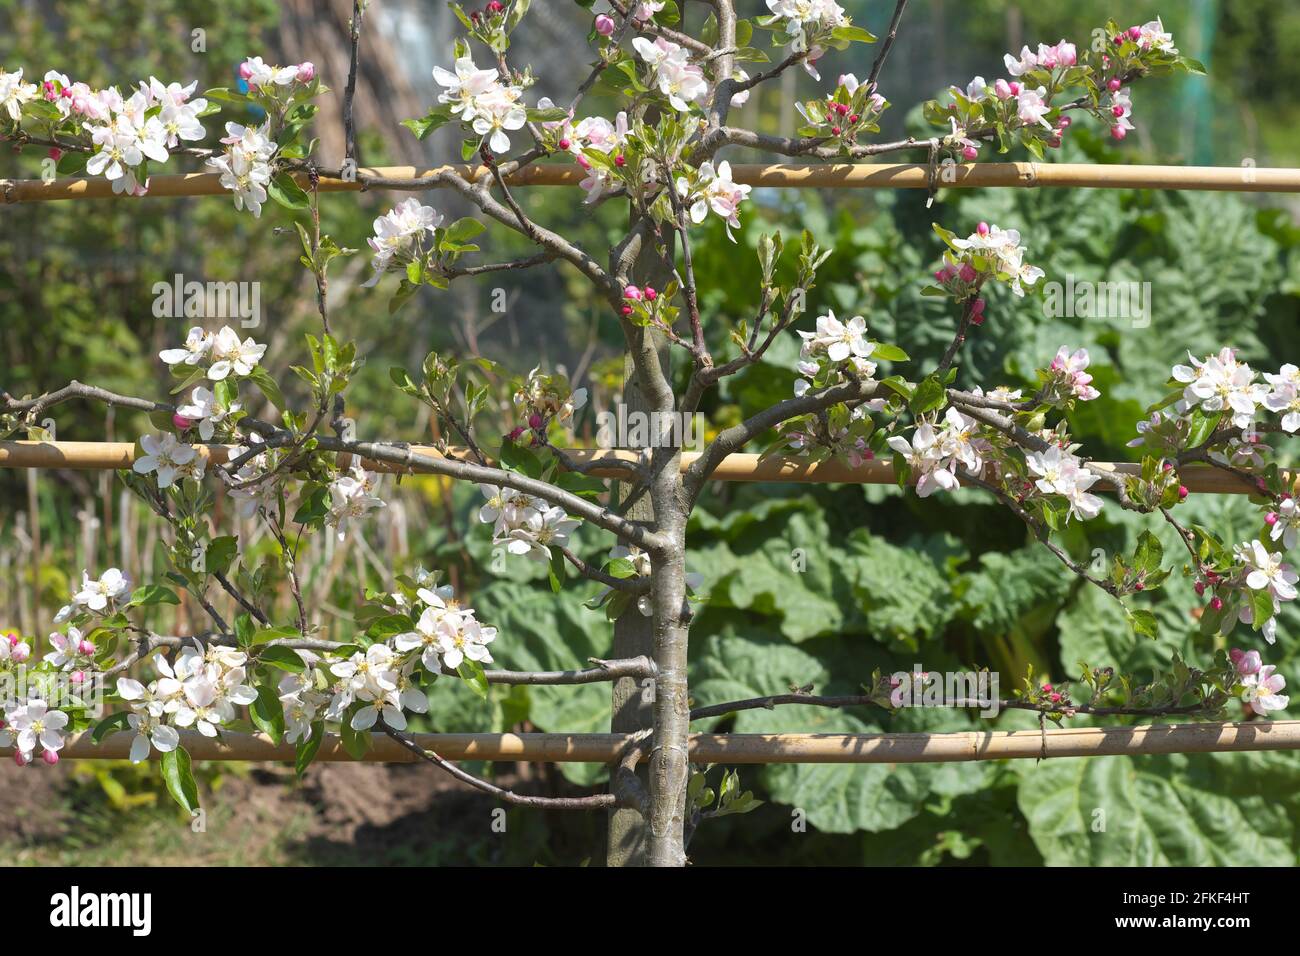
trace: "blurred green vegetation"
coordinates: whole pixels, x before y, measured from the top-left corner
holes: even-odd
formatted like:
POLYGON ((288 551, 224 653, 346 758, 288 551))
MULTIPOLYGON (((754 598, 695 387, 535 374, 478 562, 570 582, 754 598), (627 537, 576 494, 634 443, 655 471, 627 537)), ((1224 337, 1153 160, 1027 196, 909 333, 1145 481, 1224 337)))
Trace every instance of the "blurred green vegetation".
MULTIPOLYGON (((1049 318, 1040 299, 993 295, 987 323, 963 352, 962 384, 1024 384, 1061 344, 1090 348, 1102 397, 1073 417, 1074 434, 1098 457, 1127 458, 1134 424, 1182 354, 1232 345, 1265 369, 1292 359, 1300 308, 1300 233, 1289 210, 1262 198, 1127 191, 944 191, 930 210, 921 192, 824 194, 755 189, 735 245, 711 222, 695 246, 710 336, 724 349, 728 322, 752 313, 760 231, 808 229, 834 250, 808 305, 866 317, 874 337, 902 345, 919 364, 933 359, 953 332, 953 315, 918 292, 941 252, 931 221, 964 233, 981 219, 1019 229, 1049 279, 1151 282, 1153 321, 1049 318)), ((820 692, 853 692, 875 668, 944 670, 986 665, 1001 672, 1005 694, 1029 666, 1059 682, 1078 672, 1079 660, 1145 673, 1168 665, 1173 651, 1204 661, 1213 647, 1194 639, 1195 597, 1178 577, 1150 603, 1163 625, 1161 643, 1138 642, 1115 607, 1074 581, 1003 512, 975 491, 919 501, 890 487, 717 486, 691 523, 692 569, 703 573, 711 598, 692 631, 692 693, 699 702, 754 696, 812 682, 820 692), (807 572, 792 572, 792 550, 806 553, 807 572)), ((1293 756, 1244 754, 1038 763, 743 769, 742 782, 770 802, 756 812, 703 827, 691 856, 708 863, 1131 864, 1293 863, 1300 843, 1300 763, 1293 756), (1094 808, 1106 810, 1107 830, 1094 833, 1094 808), (809 832, 791 831, 798 810, 809 832)), ((0 384, 18 394, 54 388, 73 378, 136 394, 164 395, 171 383, 155 353, 183 336, 186 321, 152 316, 153 283, 172 277, 260 280, 269 360, 277 373, 302 360, 301 333, 316 326, 310 281, 298 265, 288 212, 270 204, 259 222, 217 199, 31 204, 8 209, 0 241, 0 384)), ((427 350, 479 350, 520 373, 541 361, 577 366, 588 349, 597 397, 608 400, 620 373, 617 325, 569 270, 511 274, 440 296, 427 291, 395 318, 386 315, 387 289, 359 290, 366 258, 358 255, 332 282, 334 327, 369 359, 348 400, 361 434, 418 440, 427 425, 388 383, 389 365, 416 366, 427 350), (505 287, 511 310, 503 320, 486 307, 492 287, 505 287)), ((1076 124, 1062 160, 1295 164, 1300 15, 1262 0, 1160 4, 1141 0, 1113 14, 1138 23, 1160 12, 1183 48, 1209 65, 1210 78, 1149 83, 1134 92, 1142 134, 1115 150, 1076 124)), ((51 66, 98 83, 199 78, 201 88, 228 83, 239 58, 260 51, 278 16, 275 3, 65 2, 34 16, 19 0, 0 0, 0 63, 39 75, 51 66), (188 25, 201 15, 209 35, 206 55, 190 54, 188 25)), ((609 648, 604 618, 580 607, 595 585, 552 597, 540 570, 490 571, 488 530, 474 520, 479 493, 421 478, 388 495, 405 508, 405 523, 372 529, 369 548, 395 565, 449 568, 476 608, 503 632, 493 651, 505 667, 571 668, 609 648)), ((1088 0, 913 2, 885 81, 898 127, 916 120, 909 107, 976 73, 998 76, 1010 34, 1030 43, 1083 36, 1114 9, 1088 0)), ((80 568, 81 503, 103 503, 107 486, 67 473, 44 473, 38 485, 43 552, 30 563, 17 536, 26 502, 23 475, 0 474, 0 544, 11 560, 0 576, 0 615, 40 578, 42 631, 80 568)), ((442 682, 422 727, 449 731, 522 726, 579 733, 608 727, 606 688, 499 688, 483 703, 457 683, 442 682)), ((729 725, 739 731, 959 730, 976 726, 961 712, 839 712, 793 707, 742 714, 729 725)), ((729 381, 704 409, 716 425, 791 394, 794 336, 772 348, 770 363, 729 381)), ((522 197, 533 216, 599 251, 616 235, 625 215, 609 203, 591 213, 570 190, 534 190, 522 197)), ((323 586, 327 626, 343 628, 365 585, 383 586, 382 561, 319 552, 306 587, 323 586)), ((511 862, 580 863, 590 824, 551 819, 518 845, 511 862)), ((133 438, 149 425, 141 417, 65 405, 58 416, 61 439, 133 438)), ((1113 508, 1065 542, 1079 556, 1130 548, 1147 523, 1113 508)), ((325 198, 323 230, 358 248, 388 196, 325 198)), ((1196 496, 1181 507, 1205 524, 1238 538, 1258 531, 1244 500, 1196 496)), ((1288 608, 1267 659, 1300 682, 1300 613, 1288 608)), ((475 856, 461 844, 433 844, 396 862, 442 862, 475 856)), ((125 529, 107 524, 88 561, 115 563, 125 529)), ((741 114, 773 128, 782 93, 768 91, 741 114)), ((484 255, 504 259, 524 251, 522 240, 491 232, 484 255)), ((79 807, 116 800, 101 778, 75 791, 79 807)), ((241 859, 265 862, 292 856, 297 824, 263 854, 241 859)), ((0 175, 36 175, 38 158, 3 156, 0 175)), ((892 5, 872 3, 861 15, 879 33, 892 5)), ((594 784, 600 769, 566 765, 571 784, 594 784)), ((590 558, 604 553, 600 536, 582 530, 578 548, 590 558)), ((363 128, 371 162, 384 162, 384 138, 363 128)), ((1004 715, 995 727, 1035 726, 1022 715, 1004 715)), ((135 830, 133 851, 148 856, 148 838, 135 830)), ((124 773, 125 794, 151 791, 124 773)), ((138 556, 146 567, 162 567, 153 551, 138 556)))

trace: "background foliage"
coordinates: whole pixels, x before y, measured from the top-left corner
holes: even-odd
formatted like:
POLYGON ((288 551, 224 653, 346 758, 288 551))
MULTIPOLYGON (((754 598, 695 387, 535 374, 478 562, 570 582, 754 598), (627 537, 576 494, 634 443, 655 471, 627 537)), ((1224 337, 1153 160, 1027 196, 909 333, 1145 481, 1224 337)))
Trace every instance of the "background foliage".
MULTIPOLYGON (((711 597, 692 630, 692 696, 701 703, 772 693, 812 683, 820 693, 854 692, 873 670, 993 668, 1007 693, 1029 668, 1058 682, 1078 673, 1079 660, 1145 673, 1167 666, 1173 652, 1204 661, 1213 648, 1193 638, 1197 601, 1178 577, 1150 603, 1163 624, 1161 644, 1137 640, 1112 602, 1072 578, 990 499, 973 490, 920 501, 893 488, 715 485, 690 525, 691 563, 711 597)), ((1072 431, 1097 456, 1124 460, 1134 424, 1186 347, 1200 353, 1231 343, 1253 364, 1294 360, 1300 304, 1300 236, 1291 207, 1222 195, 1123 191, 946 191, 929 210, 921 193, 833 194, 756 190, 736 247, 711 223, 695 254, 713 330, 749 312, 758 282, 756 242, 761 230, 806 228, 834 249, 809 308, 864 315, 875 338, 900 344, 919 362, 933 361, 953 332, 953 316, 918 292, 941 252, 931 221, 962 231, 982 220, 1020 229, 1049 279, 1151 282, 1153 321, 1050 318, 1040 300, 993 296, 988 321, 966 350, 961 383, 1022 384, 1062 343, 1090 348, 1102 397, 1077 411, 1072 431)), ((769 767, 741 771, 769 805, 702 828, 691 857, 710 863, 1292 864, 1300 847, 1300 764, 1292 754, 1243 754, 985 764, 769 767), (793 812, 807 816, 808 834, 791 834, 793 812), (1094 809, 1105 810, 1106 832, 1093 832, 1094 809)), ((188 324, 151 315, 152 283, 171 277, 260 280, 266 327, 256 334, 282 368, 298 360, 302 331, 313 324, 312 299, 278 206, 257 224, 222 201, 142 201, 8 208, 0 240, 0 384, 21 395, 77 378, 123 391, 163 395, 170 384, 155 354, 188 324)), ((336 325, 370 361, 348 399, 360 432, 417 440, 427 427, 388 385, 388 365, 415 366, 429 348, 482 352, 520 373, 543 359, 588 377, 599 405, 615 400, 621 373, 616 324, 565 271, 502 277, 511 306, 504 318, 488 311, 488 285, 421 297, 396 318, 384 315, 385 293, 362 294, 360 258, 332 286, 336 325)), ((1139 21, 1159 11, 1186 51, 1208 63, 1211 79, 1145 85, 1134 95, 1140 134, 1116 151, 1076 125, 1063 160, 1295 164, 1300 158, 1292 128, 1300 17, 1259 0, 1126 5, 1117 17, 1139 21)), ((0 0, 0 63, 108 83, 150 75, 224 86, 242 56, 288 46, 282 61, 331 55, 291 46, 274 3, 68 2, 41 7, 0 0), (209 51, 200 59, 188 47, 193 25, 207 29, 209 51)), ((474 521, 478 492, 425 478, 401 485, 406 525, 376 531, 369 548, 400 566, 446 567, 502 636, 493 649, 504 667, 570 668, 609 649, 608 624, 581 606, 595 586, 552 597, 541 572, 491 573, 487 529, 474 521)), ((82 559, 102 565, 131 550, 145 567, 157 562, 148 542, 109 519, 87 550, 78 503, 101 515, 116 492, 79 474, 44 473, 36 489, 42 551, 30 557, 25 476, 0 473, 0 614, 25 631, 44 633, 82 559)), ((995 76, 1010 42, 1078 38, 1113 11, 1091 0, 915 2, 887 82, 899 130, 918 122, 910 106, 977 72, 995 76)), ((448 681, 433 697, 428 729, 606 730, 606 687, 496 689, 485 703, 448 681)), ((839 711, 789 707, 738 714, 728 726, 742 732, 968 729, 977 723, 959 711, 839 711)), ((790 394, 797 345, 793 336, 771 349, 771 363, 732 380, 706 410, 714 427, 790 394)), ((579 863, 600 825, 563 819, 528 825, 501 862, 579 863)), ((590 217, 568 190, 532 190, 526 199, 535 217, 599 249, 622 223, 613 205, 590 217)), ((366 585, 383 586, 382 564, 348 554, 326 584, 325 627, 342 629, 366 585)), ((1165 526, 1110 508, 1067 543, 1076 555, 1131 549, 1144 526, 1167 538, 1165 526)), ((357 246, 385 196, 327 200, 324 231, 357 246)), ((59 418, 61 438, 134 437, 147 423, 86 408, 59 418)), ((1244 500, 1203 496, 1183 505, 1192 518, 1240 539, 1255 521, 1244 500)), ((1270 659, 1300 687, 1300 613, 1287 605, 1270 659)), ((149 786, 132 774, 106 767, 110 806, 149 786)), ((557 789, 598 783, 601 769, 567 764, 557 789)), ((368 162, 394 155, 389 132, 365 129, 368 162)), ((773 129, 784 107, 776 92, 746 108, 773 129)), ((0 175, 34 175, 34 160, 4 157, 0 175)), ((875 29, 891 5, 873 2, 853 11, 875 29)), ((1025 714, 1007 714, 994 727, 1035 727, 1025 714)), ((521 248, 498 237, 491 251, 505 258, 521 248)), ((600 555, 597 535, 581 534, 586 555, 600 555)))

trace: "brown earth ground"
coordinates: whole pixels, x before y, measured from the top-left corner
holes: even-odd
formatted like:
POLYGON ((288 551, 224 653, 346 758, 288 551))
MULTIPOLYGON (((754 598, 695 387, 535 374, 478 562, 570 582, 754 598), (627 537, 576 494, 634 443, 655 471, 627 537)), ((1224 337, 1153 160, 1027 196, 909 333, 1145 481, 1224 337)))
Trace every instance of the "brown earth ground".
MULTIPOLYGON (((0 773, 0 865, 580 865, 598 855, 602 815, 568 814, 590 818, 580 821, 529 811, 503 811, 499 802, 427 766, 335 763, 314 765, 298 783, 291 769, 272 765, 212 764, 197 766, 204 807, 203 832, 197 832, 160 786, 155 768, 103 761, 20 768, 5 760, 0 773)), ((561 779, 497 773, 496 783, 531 793, 573 792, 561 779)))

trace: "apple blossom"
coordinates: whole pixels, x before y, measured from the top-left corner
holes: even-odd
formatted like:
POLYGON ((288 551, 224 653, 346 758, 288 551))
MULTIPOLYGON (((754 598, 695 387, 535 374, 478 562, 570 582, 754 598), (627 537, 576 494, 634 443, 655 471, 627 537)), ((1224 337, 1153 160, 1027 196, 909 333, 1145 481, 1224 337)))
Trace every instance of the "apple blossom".
POLYGON ((1258 715, 1265 716, 1271 711, 1285 709, 1289 703, 1289 696, 1278 693, 1285 687, 1286 682, 1284 676, 1277 674, 1275 665, 1262 665, 1258 670, 1243 677, 1241 684, 1241 698, 1258 715))
POLYGON ((426 234, 430 235, 442 224, 443 216, 432 207, 423 205, 412 196, 373 221, 374 236, 368 238, 367 242, 375 253, 372 263, 373 275, 364 285, 368 287, 377 284, 381 276, 394 265, 404 270, 407 263, 413 260, 424 252, 422 242, 426 234))
POLYGON ((350 523, 358 520, 372 510, 386 506, 386 502, 373 494, 378 480, 376 475, 354 467, 352 473, 338 478, 330 483, 328 489, 330 505, 325 524, 335 527, 339 541, 344 540, 350 523))
POLYGON ((1254 590, 1268 590, 1276 599, 1284 601, 1294 600, 1297 596, 1296 584, 1300 579, 1300 575, 1286 563, 1282 559, 1281 555, 1269 551, 1261 541, 1255 540, 1246 545, 1242 553, 1248 570, 1246 581, 1247 586, 1254 590))
POLYGON ((241 409, 240 403, 235 402, 227 406, 223 405, 212 391, 202 386, 196 386, 192 392, 190 402, 177 407, 177 414, 187 420, 191 426, 197 421, 200 438, 204 441, 211 441, 216 431, 216 426, 220 424, 228 417, 241 409))
POLYGON ((730 163, 724 160, 715 169, 712 162, 702 163, 698 171, 698 179, 693 189, 686 176, 679 177, 676 186, 678 194, 684 201, 690 202, 689 212, 691 220, 697 224, 703 222, 710 209, 724 220, 728 237, 735 242, 732 229, 740 226, 738 213, 740 205, 747 197, 752 187, 733 183, 730 163))
POLYGON ((171 487, 179 477, 192 477, 195 466, 202 473, 203 461, 194 446, 179 442, 173 434, 144 435, 139 441, 145 453, 134 461, 132 470, 138 474, 155 474, 159 489, 171 487))
POLYGON ((15 123, 22 119, 22 105, 38 97, 38 89, 36 84, 23 82, 23 68, 9 74, 0 69, 0 106, 15 123))

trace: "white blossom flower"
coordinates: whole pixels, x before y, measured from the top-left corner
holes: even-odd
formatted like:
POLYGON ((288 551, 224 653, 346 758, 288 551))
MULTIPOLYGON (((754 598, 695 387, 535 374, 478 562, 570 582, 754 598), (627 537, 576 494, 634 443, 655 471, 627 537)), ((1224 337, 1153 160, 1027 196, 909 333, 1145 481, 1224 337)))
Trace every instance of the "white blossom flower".
POLYGON ((0 106, 15 123, 22 119, 22 104, 37 98, 38 90, 36 84, 22 82, 23 68, 11 73, 7 73, 0 69, 0 106))
POLYGON ((866 339, 865 319, 861 316, 855 316, 846 323, 836 318, 832 310, 828 310, 827 314, 817 317, 815 330, 811 332, 798 331, 803 341, 801 353, 805 358, 824 353, 831 362, 841 362, 853 356, 865 359, 873 353, 875 345, 866 339))
POLYGON ((39 698, 32 698, 22 705, 6 712, 5 736, 11 738, 11 744, 29 760, 38 744, 44 753, 55 755, 64 746, 66 733, 64 729, 68 722, 67 714, 59 710, 50 710, 46 701, 39 698))
POLYGON ((1284 676, 1277 674, 1275 665, 1263 665, 1256 671, 1243 677, 1241 695, 1243 701, 1247 703, 1256 714, 1264 717, 1271 711, 1285 709, 1289 703, 1289 696, 1278 693, 1285 687, 1286 682, 1284 676))
POLYGON ((375 254, 372 260, 373 275, 364 285, 368 287, 376 284, 395 257, 401 264, 412 260, 420 249, 420 241, 425 233, 431 234, 442 224, 443 216, 432 207, 422 205, 413 197, 400 203, 383 215, 373 220, 374 235, 366 240, 375 254))
POLYGON ((1207 413, 1228 412, 1234 427, 1247 428, 1252 422, 1258 405, 1265 400, 1266 388, 1254 382, 1256 372, 1247 364, 1238 362, 1234 350, 1225 347, 1217 354, 1200 361, 1190 355, 1191 366, 1177 365, 1172 369, 1173 378, 1186 386, 1181 400, 1176 407, 1181 414, 1199 405, 1207 413))
POLYGON ((326 518, 326 523, 336 528, 338 539, 344 541, 350 524, 360 519, 373 509, 386 507, 386 501, 370 493, 375 487, 377 476, 359 469, 350 474, 336 479, 329 484, 330 508, 326 518))
POLYGON ((916 480, 916 490, 918 497, 928 497, 937 491, 955 489, 959 485, 950 461, 946 461, 938 434, 931 423, 923 422, 915 430, 910 441, 902 435, 891 436, 887 442, 890 448, 903 457, 911 469, 916 480))
POLYGON ((513 554, 526 556, 534 560, 546 562, 551 559, 550 546, 560 547, 566 543, 568 534, 580 524, 578 520, 569 518, 562 507, 550 507, 542 511, 533 513, 524 519, 521 525, 511 530, 505 540, 507 550, 513 554))
POLYGON ((97 579, 92 579, 87 572, 83 570, 83 579, 81 589, 73 595, 72 602, 95 612, 103 613, 110 603, 123 599, 131 592, 131 579, 117 568, 110 568, 97 579))
POLYGON ((139 763, 147 759, 150 751, 150 744, 161 753, 167 753, 175 750, 180 744, 179 732, 173 727, 165 724, 158 717, 148 713, 130 713, 127 718, 129 726, 136 734, 132 741, 129 756, 130 763, 139 763))
POLYGON ((449 633, 439 632, 439 649, 444 663, 451 669, 457 669, 465 659, 481 663, 491 663, 493 659, 487 647, 496 637, 497 631, 496 627, 483 626, 477 620, 470 619, 463 622, 462 626, 449 633))
POLYGON ((140 442, 145 454, 134 461, 133 471, 140 474, 156 473, 157 484, 160 489, 170 488, 180 474, 193 464, 198 454, 194 446, 182 443, 172 434, 146 435, 141 438, 140 442))
POLYGON ((184 346, 180 348, 162 350, 159 355, 163 362, 169 365, 184 364, 193 366, 199 364, 207 359, 213 344, 214 336, 197 326, 189 330, 184 346))
POLYGON ((190 402, 177 407, 177 414, 198 424, 200 438, 204 441, 211 441, 215 433, 216 427, 229 416, 240 410, 242 406, 237 401, 228 406, 221 404, 214 392, 202 386, 196 386, 192 392, 190 402))
POLYGON ((1254 590, 1268 590, 1276 599, 1284 601, 1294 600, 1297 596, 1296 584, 1300 579, 1300 575, 1282 560, 1282 555, 1270 552, 1261 541, 1256 540, 1249 543, 1244 555, 1248 572, 1246 579, 1247 586, 1254 590))
POLYGON ((232 327, 226 326, 221 329, 213 340, 210 351, 213 361, 207 372, 207 377, 213 381, 221 381, 232 375, 243 377, 249 376, 265 354, 267 346, 255 342, 251 337, 240 340, 238 333, 232 327))

